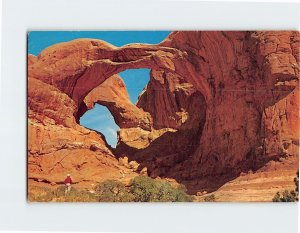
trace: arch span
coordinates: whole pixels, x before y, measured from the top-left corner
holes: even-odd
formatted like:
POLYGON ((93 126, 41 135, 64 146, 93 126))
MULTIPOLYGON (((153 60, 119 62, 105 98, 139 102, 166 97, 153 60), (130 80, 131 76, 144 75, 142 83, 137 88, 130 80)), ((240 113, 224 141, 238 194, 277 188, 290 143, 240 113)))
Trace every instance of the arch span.
POLYGON ((186 60, 186 53, 174 48, 157 45, 153 45, 131 44, 118 48, 103 41, 90 39, 78 39, 72 41, 51 46, 43 51, 37 58, 34 64, 28 67, 28 72, 29 76, 43 81, 49 84, 53 85, 72 98, 79 108, 81 103, 88 93, 105 81, 106 79, 127 69, 134 68, 162 69, 171 72, 177 73, 182 76, 184 76, 182 69, 179 69, 178 64, 182 67, 182 63, 187 63, 186 68, 191 67, 186 60))
POLYGON ((86 111, 93 108, 96 103, 101 105, 107 107, 111 113, 117 125, 121 128, 126 128, 139 127, 146 130, 150 130, 152 127, 152 118, 150 114, 142 109, 131 103, 124 81, 120 77, 119 75, 113 75, 91 91, 84 99, 80 106, 79 110, 76 117, 78 123, 80 118, 86 111))

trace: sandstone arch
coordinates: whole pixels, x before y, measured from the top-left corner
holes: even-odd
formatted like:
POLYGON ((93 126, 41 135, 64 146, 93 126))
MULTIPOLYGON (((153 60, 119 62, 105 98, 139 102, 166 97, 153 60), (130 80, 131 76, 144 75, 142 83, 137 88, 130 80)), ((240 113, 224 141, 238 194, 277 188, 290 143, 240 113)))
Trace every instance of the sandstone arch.
POLYGON ((41 80, 56 87, 68 95, 78 104, 83 100, 88 93, 110 77, 127 69, 134 68, 167 69, 165 70, 175 71, 176 67, 174 60, 183 60, 185 55, 184 53, 176 49, 157 45, 151 45, 133 44, 117 48, 107 43, 100 40, 86 39, 78 39, 73 41, 51 46, 40 53, 35 62, 28 67, 28 76, 34 78, 41 80), (69 65, 65 65, 67 62, 69 65))
POLYGON ((117 75, 113 75, 102 83, 102 84, 92 90, 84 99, 80 107, 76 117, 78 123, 80 117, 88 110, 93 108, 95 103, 97 103, 108 108, 114 118, 117 125, 121 128, 125 128, 140 127, 146 130, 150 130, 152 126, 152 118, 150 114, 144 111, 131 103, 125 84, 121 78, 117 75))

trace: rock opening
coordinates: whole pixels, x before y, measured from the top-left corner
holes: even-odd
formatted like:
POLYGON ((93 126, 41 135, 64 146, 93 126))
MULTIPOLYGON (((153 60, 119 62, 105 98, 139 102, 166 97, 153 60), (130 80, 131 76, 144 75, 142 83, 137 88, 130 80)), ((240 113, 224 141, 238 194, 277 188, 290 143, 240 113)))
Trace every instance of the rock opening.
POLYGON ((124 127, 125 118, 134 118, 131 126, 129 122, 126 127, 130 127, 135 126, 134 123, 139 121, 139 112, 135 104, 138 100, 139 96, 149 81, 150 77, 150 69, 130 69, 122 72, 118 75, 113 76, 110 78, 97 88, 91 91, 85 99, 80 111, 79 123, 83 126, 101 133, 105 136, 107 143, 114 148, 115 148, 118 142, 118 137, 117 135, 120 127, 124 127))
POLYGON ((112 115, 109 110, 105 107, 101 105, 96 103, 93 109, 87 111, 80 119, 80 125, 81 125, 89 129, 94 130, 101 133, 105 136, 106 141, 111 147, 115 148, 117 144, 117 132, 119 129, 118 125, 116 124, 112 115))

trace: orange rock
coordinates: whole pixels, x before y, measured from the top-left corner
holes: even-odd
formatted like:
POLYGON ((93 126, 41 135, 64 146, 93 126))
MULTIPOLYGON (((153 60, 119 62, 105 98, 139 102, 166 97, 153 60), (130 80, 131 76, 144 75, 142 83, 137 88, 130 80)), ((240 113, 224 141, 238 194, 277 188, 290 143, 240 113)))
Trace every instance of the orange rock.
POLYGON ((95 103, 97 103, 107 107, 110 111, 114 117, 116 124, 121 128, 125 128, 140 127, 147 130, 150 130, 152 126, 152 118, 150 114, 144 111, 131 103, 126 87, 122 79, 117 75, 113 75, 99 86, 94 89, 86 96, 84 100, 83 113, 88 109, 92 109, 95 103))

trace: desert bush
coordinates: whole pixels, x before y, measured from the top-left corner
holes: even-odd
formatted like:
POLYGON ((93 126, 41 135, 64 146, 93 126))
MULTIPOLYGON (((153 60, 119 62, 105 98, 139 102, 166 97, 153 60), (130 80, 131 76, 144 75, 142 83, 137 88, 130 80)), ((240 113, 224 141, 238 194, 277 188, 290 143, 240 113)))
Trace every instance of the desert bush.
POLYGON ((66 188, 65 186, 61 186, 59 187, 53 191, 55 198, 56 196, 55 201, 60 202, 94 202, 98 201, 98 198, 93 194, 86 190, 78 190, 73 187, 71 187, 70 191, 66 193, 66 191, 65 193, 66 188))
POLYGON ((129 191, 124 184, 118 181, 114 180, 106 180, 98 185, 95 189, 95 194, 97 197, 99 202, 129 202, 133 201, 134 197, 129 191))
POLYGON ((277 192, 273 198, 272 201, 275 202, 280 202, 281 200, 280 199, 281 197, 279 192, 277 192))
POLYGON ((205 195, 204 200, 206 202, 215 202, 215 195, 213 194, 210 195, 206 196, 205 195))
POLYGON ((299 197, 299 171, 298 171, 295 178, 294 179, 295 186, 295 190, 291 191, 286 190, 282 193, 277 192, 273 198, 272 201, 275 202, 294 202, 298 201, 299 197))
POLYGON ((193 200, 184 190, 183 186, 179 187, 174 187, 169 183, 165 181, 153 179, 149 177, 145 176, 136 176, 131 182, 130 188, 131 192, 134 196, 134 201, 139 202, 158 202, 156 201, 165 202, 188 202, 193 200))
POLYGON ((39 187, 30 189, 28 193, 28 199, 31 201, 47 202, 51 201, 60 202, 97 202, 95 201, 104 202, 158 202, 188 202, 192 201, 192 197, 187 194, 184 185, 174 186, 166 181, 155 179, 145 176, 138 176, 130 181, 130 185, 126 186, 122 183, 116 180, 107 180, 99 184, 95 188, 95 192, 91 193, 86 190, 78 190, 71 186, 70 192, 65 193, 66 187, 62 185, 52 191, 50 188, 41 188, 39 187))
POLYGON ((56 192, 57 199, 56 200, 56 201, 69 202, 94 202, 98 201, 97 197, 93 194, 86 190, 78 190, 72 187, 71 186, 71 190, 69 192, 65 193, 66 192, 62 193, 59 189, 59 192, 56 192))
POLYGON ((53 193, 51 189, 47 187, 34 186, 30 186, 29 188, 28 186, 28 200, 31 202, 47 202, 52 201, 54 197, 53 193))
POLYGON ((278 191, 275 195, 272 200, 274 202, 295 202, 297 200, 296 197, 296 193, 293 191, 291 191, 285 190, 281 195, 278 191))
POLYGON ((70 192, 65 193, 65 186, 60 186, 57 188, 53 190, 49 188, 45 187, 39 187, 35 186, 29 188, 28 196, 28 200, 32 202, 49 202, 53 201, 58 202, 94 202, 98 201, 98 198, 94 195, 87 191, 83 190, 78 190, 73 187, 72 186, 70 192))
POLYGON ((294 181, 296 188, 295 186, 295 191, 296 201, 300 200, 299 199, 299 169, 296 174, 296 178, 295 176, 294 181))

